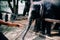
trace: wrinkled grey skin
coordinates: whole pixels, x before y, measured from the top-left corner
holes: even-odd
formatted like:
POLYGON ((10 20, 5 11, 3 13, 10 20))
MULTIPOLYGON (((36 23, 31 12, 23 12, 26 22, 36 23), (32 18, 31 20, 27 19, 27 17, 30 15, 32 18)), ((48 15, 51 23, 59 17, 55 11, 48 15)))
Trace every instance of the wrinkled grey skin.
MULTIPOLYGON (((60 0, 42 0, 44 5, 45 2, 49 2, 53 4, 58 7, 60 6, 60 0)), ((26 35, 30 28, 31 24, 33 20, 29 19, 29 23, 28 26, 25 31, 22 39, 24 40, 25 35, 26 35)))

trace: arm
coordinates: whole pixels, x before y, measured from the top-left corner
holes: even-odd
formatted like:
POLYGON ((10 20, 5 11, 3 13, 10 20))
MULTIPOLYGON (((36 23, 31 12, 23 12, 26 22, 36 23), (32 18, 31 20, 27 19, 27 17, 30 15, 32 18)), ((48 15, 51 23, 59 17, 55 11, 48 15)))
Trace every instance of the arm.
POLYGON ((15 23, 9 22, 5 22, 2 20, 0 20, 0 24, 7 25, 7 26, 11 26, 22 27, 22 24, 15 23))

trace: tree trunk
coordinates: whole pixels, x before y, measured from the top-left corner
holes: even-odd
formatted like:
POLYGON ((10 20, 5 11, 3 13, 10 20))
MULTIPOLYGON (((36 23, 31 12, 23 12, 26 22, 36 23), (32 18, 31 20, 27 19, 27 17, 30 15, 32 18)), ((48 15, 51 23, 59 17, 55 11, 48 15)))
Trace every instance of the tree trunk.
POLYGON ((9 0, 7 1, 12 12, 13 14, 14 12, 14 11, 11 4, 9 0))
POLYGON ((10 8, 12 12, 12 17, 11 15, 12 20, 16 20, 15 19, 18 13, 18 0, 16 1, 17 0, 13 0, 13 8, 9 0, 8 1, 8 3, 10 8))

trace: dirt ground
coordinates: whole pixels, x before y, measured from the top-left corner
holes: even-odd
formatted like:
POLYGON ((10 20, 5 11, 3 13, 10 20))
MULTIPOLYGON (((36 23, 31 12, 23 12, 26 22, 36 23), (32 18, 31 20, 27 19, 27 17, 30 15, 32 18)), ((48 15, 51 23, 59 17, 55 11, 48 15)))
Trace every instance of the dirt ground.
MULTIPOLYGON (((20 27, 14 27, 15 29, 12 30, 3 34, 10 40, 22 40, 22 34, 24 34, 22 33, 24 31, 24 29, 27 25, 28 24, 28 20, 27 19, 23 19, 21 20, 18 18, 19 20, 14 21, 16 23, 22 24, 23 26, 21 29, 20 27)), ((31 29, 33 28, 33 25, 31 27, 26 36, 25 36, 25 40, 60 40, 60 36, 52 36, 52 37, 50 37, 45 35, 45 37, 42 36, 39 36, 39 35, 35 35, 35 33, 31 29)), ((54 33, 54 32, 51 32, 54 33)), ((34 23, 33 23, 34 24, 34 23)))

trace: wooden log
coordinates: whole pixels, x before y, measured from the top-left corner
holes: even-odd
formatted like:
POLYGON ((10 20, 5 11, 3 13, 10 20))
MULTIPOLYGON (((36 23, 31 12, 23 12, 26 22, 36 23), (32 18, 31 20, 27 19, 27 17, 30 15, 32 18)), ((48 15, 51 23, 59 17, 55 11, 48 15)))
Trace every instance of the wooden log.
POLYGON ((12 14, 12 13, 4 11, 0 11, 2 13, 12 14))
POLYGON ((44 20, 48 22, 53 22, 60 23, 60 20, 55 19, 45 18, 44 20))

